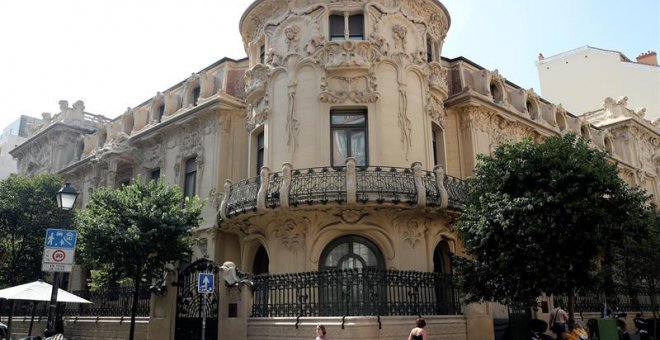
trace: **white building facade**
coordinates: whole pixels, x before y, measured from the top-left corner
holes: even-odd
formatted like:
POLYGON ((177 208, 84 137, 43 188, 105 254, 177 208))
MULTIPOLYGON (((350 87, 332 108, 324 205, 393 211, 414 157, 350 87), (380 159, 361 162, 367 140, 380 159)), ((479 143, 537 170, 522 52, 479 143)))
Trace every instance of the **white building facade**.
POLYGON ((545 58, 540 57, 536 64, 539 76, 542 96, 548 100, 562 105, 568 111, 578 115, 599 108, 596 104, 602 102, 604 98, 609 97, 614 98, 627 97, 629 107, 650 120, 660 119, 660 66, 658 66, 656 53, 649 51, 638 56, 636 61, 631 60, 620 52, 596 48, 588 46, 584 46, 579 48, 545 58))

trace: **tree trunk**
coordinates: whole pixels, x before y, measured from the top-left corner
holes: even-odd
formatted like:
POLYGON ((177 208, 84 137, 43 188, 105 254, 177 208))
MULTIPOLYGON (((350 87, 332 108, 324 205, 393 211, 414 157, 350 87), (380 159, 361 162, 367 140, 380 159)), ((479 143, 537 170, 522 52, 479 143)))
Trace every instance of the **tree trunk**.
POLYGON ((135 280, 132 305, 131 314, 131 318, 130 331, 129 340, 134 340, 135 326, 135 320, 137 311, 138 303, 140 292, 140 277, 138 276, 135 280))

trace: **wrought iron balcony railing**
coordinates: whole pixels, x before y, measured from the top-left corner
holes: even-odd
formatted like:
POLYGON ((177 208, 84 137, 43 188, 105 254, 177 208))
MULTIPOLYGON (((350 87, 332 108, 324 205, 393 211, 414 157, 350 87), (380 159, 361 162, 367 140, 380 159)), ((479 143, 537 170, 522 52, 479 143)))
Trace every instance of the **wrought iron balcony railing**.
POLYGON ((379 316, 422 315, 451 315, 460 314, 460 302, 457 292, 453 287, 450 275, 430 272, 402 271, 363 268, 357 269, 336 270, 273 275, 265 274, 254 276, 252 289, 253 297, 252 317, 292 317, 315 316, 379 316))
POLYGON ((301 205, 326 204, 330 202, 355 205, 373 202, 380 204, 406 204, 410 206, 426 206, 462 210, 468 195, 468 185, 462 180, 446 175, 441 167, 436 166, 433 171, 422 170, 419 162, 414 162, 411 168, 384 167, 357 167, 354 159, 349 158, 344 167, 320 167, 294 170, 290 164, 285 163, 281 172, 272 173, 267 167, 263 167, 260 176, 243 180, 233 184, 228 180, 225 184, 225 190, 219 213, 224 220, 239 214, 252 211, 264 211, 268 209, 296 207, 301 205))

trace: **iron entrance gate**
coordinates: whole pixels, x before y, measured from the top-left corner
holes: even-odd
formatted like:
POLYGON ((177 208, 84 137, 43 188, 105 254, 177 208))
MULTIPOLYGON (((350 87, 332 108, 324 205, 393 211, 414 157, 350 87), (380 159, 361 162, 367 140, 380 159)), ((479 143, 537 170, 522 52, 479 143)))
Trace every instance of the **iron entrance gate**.
POLYGON ((199 259, 180 272, 178 277, 177 292, 177 306, 175 330, 175 340, 196 340, 201 339, 202 327, 202 318, 205 313, 206 317, 206 339, 217 339, 218 331, 218 296, 219 268, 214 262, 207 259, 199 259), (212 294, 202 294, 198 293, 198 273, 215 273, 215 278, 214 287, 217 287, 212 294))

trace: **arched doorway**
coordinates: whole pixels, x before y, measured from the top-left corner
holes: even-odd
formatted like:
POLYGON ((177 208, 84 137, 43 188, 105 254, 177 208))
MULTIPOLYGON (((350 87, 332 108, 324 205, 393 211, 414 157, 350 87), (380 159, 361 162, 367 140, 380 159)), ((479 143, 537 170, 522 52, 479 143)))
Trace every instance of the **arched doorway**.
POLYGON ((255 255, 253 266, 253 274, 256 275, 267 273, 269 272, 269 258, 267 253, 263 245, 260 245, 255 255))
POLYGON ((450 240, 442 239, 436 246, 434 250, 433 257, 434 272, 439 275, 436 275, 435 290, 436 304, 435 313, 438 315, 452 314, 452 310, 455 300, 454 291, 451 282, 451 276, 452 272, 451 263, 451 255, 450 240))
MULTIPOLYGON (((252 291, 254 291, 253 300, 254 298, 252 315, 268 316, 268 303, 270 292, 270 286, 267 280, 259 281, 261 285, 252 291)), ((269 257, 263 245, 260 245, 255 255, 252 269, 253 275, 268 275, 269 271, 269 257)))
POLYGON ((385 262, 381 251, 373 242, 361 236, 351 235, 338 238, 329 243, 322 252, 319 263, 319 298, 320 306, 319 310, 321 315, 351 315, 382 314, 381 309, 385 308, 386 293, 383 289, 384 285, 380 284, 385 278, 385 262))

